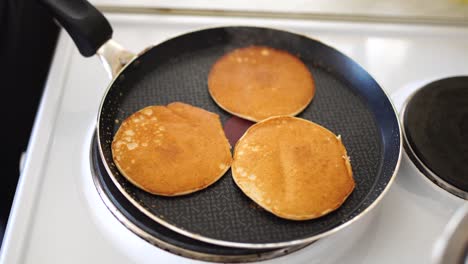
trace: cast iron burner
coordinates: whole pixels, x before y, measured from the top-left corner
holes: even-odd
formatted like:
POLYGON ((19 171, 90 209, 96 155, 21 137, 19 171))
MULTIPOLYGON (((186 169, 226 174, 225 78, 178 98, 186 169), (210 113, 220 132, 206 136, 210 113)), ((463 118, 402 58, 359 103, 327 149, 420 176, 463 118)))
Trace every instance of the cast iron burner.
POLYGON ((423 87, 411 96, 406 105, 403 116, 404 146, 409 156, 421 172, 432 181, 449 192, 464 199, 468 199, 468 76, 443 79, 433 82, 423 87))
POLYGON ((186 237, 163 226, 154 221, 142 213, 125 198, 116 187, 107 173, 100 157, 95 134, 91 145, 91 169, 94 183, 101 198, 104 202, 106 206, 117 219, 127 228, 134 233, 150 243, 160 248, 177 255, 200 260, 216 262, 249 262, 269 259, 285 255, 300 249, 308 245, 307 244, 285 248, 262 250, 223 247, 203 242, 186 237))

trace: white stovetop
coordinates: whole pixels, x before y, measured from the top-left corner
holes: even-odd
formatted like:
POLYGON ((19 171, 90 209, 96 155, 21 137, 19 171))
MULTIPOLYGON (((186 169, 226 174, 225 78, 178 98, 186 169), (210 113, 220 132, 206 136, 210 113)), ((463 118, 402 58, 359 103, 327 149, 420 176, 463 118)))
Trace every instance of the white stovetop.
MULTIPOLYGON (((92 184, 89 168, 89 144, 99 103, 109 81, 97 58, 86 59, 81 57, 66 34, 61 34, 47 85, 38 114, 28 150, 28 156, 19 184, 0 258, 1 263, 189 263, 194 261, 173 255, 148 244, 123 227, 107 210, 99 198, 92 184)), ((386 24, 360 24, 311 21, 209 17, 121 15, 109 15, 115 34, 115 39, 134 51, 141 50, 145 45, 157 43, 172 36, 195 29, 221 25, 253 25, 280 28, 302 33, 334 46, 354 59, 370 72, 385 89, 401 102, 402 97, 416 82, 463 74, 468 75, 468 28, 411 26, 386 24)), ((381 202, 374 210, 349 227, 296 253, 264 263, 382 263, 429 263, 433 243, 454 211, 465 202, 439 189, 420 175, 404 155, 396 181, 381 202)))

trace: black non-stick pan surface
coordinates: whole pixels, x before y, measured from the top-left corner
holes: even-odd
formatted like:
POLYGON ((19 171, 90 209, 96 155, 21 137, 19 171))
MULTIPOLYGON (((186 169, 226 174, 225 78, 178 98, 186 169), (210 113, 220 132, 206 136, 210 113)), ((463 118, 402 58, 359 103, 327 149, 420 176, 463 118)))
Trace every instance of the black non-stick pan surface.
POLYGON ((98 136, 101 154, 109 172, 116 185, 129 200, 146 215, 161 224, 188 237, 214 244, 232 247, 255 248, 271 248, 288 246, 314 240, 333 232, 354 220, 378 201, 393 177, 400 157, 400 130, 395 112, 387 96, 371 76, 352 60, 336 50, 317 41, 298 35, 273 29, 246 27, 224 27, 194 32, 174 38, 154 47, 129 64, 111 85, 103 101, 98 122, 98 136), (224 54, 236 48, 251 45, 264 45, 288 51, 301 59, 313 74, 316 86, 316 94, 311 104, 298 116, 320 124, 341 136, 351 158, 356 188, 346 201, 338 210, 318 219, 306 221, 292 221, 279 218, 255 205, 234 183, 229 170, 218 182, 203 190, 189 195, 168 198, 150 194, 134 186, 121 175, 114 164, 111 153, 111 142, 122 121, 137 110, 150 105, 164 105, 176 101, 187 103, 218 114, 224 124, 231 116, 216 105, 208 93, 207 77, 212 64, 224 54))

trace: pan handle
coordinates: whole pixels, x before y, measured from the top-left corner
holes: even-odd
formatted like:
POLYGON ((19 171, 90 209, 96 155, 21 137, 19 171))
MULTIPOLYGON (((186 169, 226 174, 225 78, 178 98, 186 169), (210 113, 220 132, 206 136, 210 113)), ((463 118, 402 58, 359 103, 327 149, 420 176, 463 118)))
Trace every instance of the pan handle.
POLYGON ((85 0, 39 0, 49 10, 56 19, 65 29, 74 41, 81 54, 86 57, 89 57, 95 54, 98 49, 107 41, 111 39, 113 31, 111 26, 107 20, 100 11, 98 11, 95 7, 85 0))
POLYGON ((125 49, 118 43, 112 39, 110 39, 97 50, 97 54, 101 60, 103 64, 111 79, 117 76, 121 69, 133 59, 136 55, 125 49))
POLYGON ((125 49, 116 42, 111 39, 113 31, 111 26, 103 14, 86 0, 39 0, 52 14, 68 33, 83 56, 88 57, 97 54, 103 63, 111 78, 115 77, 122 67, 128 63, 135 55, 125 49))

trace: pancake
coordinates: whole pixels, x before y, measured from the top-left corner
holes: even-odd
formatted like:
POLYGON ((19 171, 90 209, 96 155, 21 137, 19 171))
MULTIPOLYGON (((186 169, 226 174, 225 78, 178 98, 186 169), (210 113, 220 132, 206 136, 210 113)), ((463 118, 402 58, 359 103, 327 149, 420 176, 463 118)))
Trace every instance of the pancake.
POLYGON ((222 108, 233 115, 256 122, 272 116, 285 115, 293 116, 304 110, 311 101, 315 93, 314 81, 310 72, 300 59, 285 51, 262 46, 251 46, 249 47, 236 49, 224 55, 212 67, 208 79, 209 92, 216 103, 222 108))
POLYGON ((280 116, 267 119, 252 126, 236 144, 232 166, 232 172, 233 178, 238 187, 250 198, 266 210, 282 218, 293 220, 305 220, 317 218, 327 214, 340 207, 353 190, 355 185, 349 158, 340 136, 337 136, 322 126, 303 119, 285 116, 280 116))
POLYGON ((166 106, 150 106, 140 110, 127 118, 119 128, 112 143, 112 153, 115 164, 124 177, 138 187, 150 193, 166 196, 173 196, 187 194, 203 189, 217 181, 229 169, 232 159, 229 144, 224 134, 218 115, 190 105, 178 102, 174 102, 166 106))

